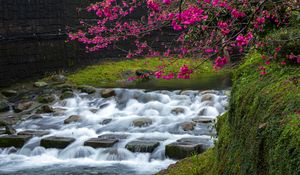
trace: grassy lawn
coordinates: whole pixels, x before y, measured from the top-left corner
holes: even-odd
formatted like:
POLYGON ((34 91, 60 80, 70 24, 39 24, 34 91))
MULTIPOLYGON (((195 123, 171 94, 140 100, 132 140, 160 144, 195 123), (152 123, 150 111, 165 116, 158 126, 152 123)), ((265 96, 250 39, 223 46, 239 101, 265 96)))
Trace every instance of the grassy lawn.
MULTIPOLYGON (((167 72, 178 72, 181 66, 184 64, 191 66, 195 66, 202 61, 199 59, 194 59, 184 58, 175 60, 167 58, 159 59, 161 58, 147 58, 143 59, 131 59, 120 61, 109 61, 100 64, 87 67, 79 71, 69 75, 68 78, 70 82, 79 85, 105 86, 114 86, 117 81, 123 80, 127 80, 128 77, 135 76, 135 71, 141 69, 149 70, 153 71, 157 70, 159 66, 166 65, 170 65, 166 67, 167 72), (171 65, 168 64, 172 63, 171 65)), ((211 62, 207 61, 202 64, 195 72, 190 79, 197 79, 198 75, 205 73, 216 73, 212 66, 211 62)))

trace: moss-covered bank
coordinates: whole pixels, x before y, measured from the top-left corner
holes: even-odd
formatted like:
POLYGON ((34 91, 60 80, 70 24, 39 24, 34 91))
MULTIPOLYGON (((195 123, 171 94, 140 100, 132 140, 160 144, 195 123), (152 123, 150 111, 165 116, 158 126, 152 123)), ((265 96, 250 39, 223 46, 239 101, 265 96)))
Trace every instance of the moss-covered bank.
POLYGON ((178 175, 222 174, 231 175, 239 174, 252 175, 266 174, 275 175, 287 174, 292 175, 300 174, 300 115, 296 114, 300 107, 300 73, 299 66, 286 66, 270 65, 267 75, 261 76, 257 69, 261 62, 261 57, 259 53, 252 53, 247 57, 245 62, 235 71, 233 79, 234 83, 231 96, 230 104, 230 108, 227 114, 219 118, 216 128, 218 132, 218 140, 214 148, 202 155, 194 156, 178 163, 161 174, 178 175), (198 162, 190 163, 197 158, 198 162))

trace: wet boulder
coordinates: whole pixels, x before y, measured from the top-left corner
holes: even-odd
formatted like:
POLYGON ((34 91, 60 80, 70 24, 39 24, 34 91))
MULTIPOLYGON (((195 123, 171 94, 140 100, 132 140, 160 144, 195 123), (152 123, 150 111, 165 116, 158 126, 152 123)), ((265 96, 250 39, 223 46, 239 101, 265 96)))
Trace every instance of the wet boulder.
POLYGON ((27 135, 40 137, 50 134, 50 132, 48 131, 39 131, 35 130, 37 131, 31 130, 27 130, 19 132, 18 131, 17 135, 27 135))
POLYGON ((146 152, 151 153, 159 146, 159 142, 154 140, 135 140, 130 142, 125 146, 126 148, 127 149, 132 152, 146 152))
POLYGON ((53 75, 51 78, 51 80, 55 83, 61 84, 66 82, 67 78, 63 75, 59 74, 60 75, 53 75))
POLYGON ((180 107, 177 107, 171 110, 172 115, 173 114, 177 115, 185 112, 185 109, 180 107))
POLYGON ((38 102, 43 103, 49 103, 53 102, 56 98, 55 99, 55 95, 51 94, 53 95, 42 95, 37 98, 38 102))
POLYGON ((105 119, 101 122, 100 123, 101 125, 105 125, 109 124, 112 120, 113 119, 105 119))
POLYGON ((6 97, 11 97, 17 95, 17 91, 13 90, 3 90, 1 93, 6 97))
POLYGON ((75 96, 73 92, 71 91, 66 91, 62 93, 60 97, 61 101, 62 100, 70 98, 73 98, 75 96))
POLYGON ((20 102, 13 106, 13 110, 18 113, 28 109, 32 106, 33 102, 32 101, 28 101, 26 102, 20 102))
POLYGON ((71 116, 64 120, 64 124, 69 124, 74 122, 78 122, 81 121, 81 116, 77 115, 71 115, 71 116))
POLYGON ((214 95, 212 94, 204 94, 201 98, 201 102, 208 101, 214 101, 214 95))
POLYGON ((201 111, 198 112, 198 116, 218 116, 219 114, 218 110, 215 108, 210 106, 206 106, 208 107, 205 107, 199 110, 201 111))
POLYGON ((22 145, 26 145, 24 144, 32 137, 29 135, 6 135, 4 136, 0 136, 0 147, 13 147, 20 148, 24 146, 22 145))
POLYGON ((152 124, 152 120, 148 118, 139 118, 137 119, 136 119, 132 122, 133 126, 138 127, 146 127, 152 124))
POLYGON ((94 87, 90 86, 79 86, 78 88, 81 92, 89 94, 92 94, 96 92, 96 89, 94 87))
POLYGON ((56 111, 50 106, 48 105, 44 105, 40 107, 36 112, 36 114, 48 113, 52 113, 56 111))
POLYGON ((170 158, 173 159, 182 159, 186 157, 190 156, 194 154, 199 154, 204 152, 205 150, 205 145, 199 142, 188 140, 179 140, 170 144, 166 145, 165 150, 165 155, 170 158))
POLYGON ((84 142, 84 146, 89 146, 95 148, 106 148, 111 147, 119 141, 118 139, 114 138, 92 138, 84 142))
POLYGON ((194 130, 194 128, 196 125, 196 123, 194 122, 184 122, 180 124, 181 128, 185 131, 190 131, 194 130))
POLYGON ((111 89, 103 89, 100 94, 101 94, 101 97, 106 98, 112 97, 117 95, 116 94, 115 90, 111 89))
POLYGON ((48 83, 47 83, 43 81, 37 81, 39 82, 35 82, 34 85, 33 83, 34 87, 38 87, 39 88, 48 86, 48 83))
POLYGON ((41 141, 40 145, 45 148, 52 148, 63 149, 65 148, 75 141, 75 139, 71 137, 60 137, 52 136, 50 137, 49 137, 41 139, 41 141))
POLYGON ((10 107, 7 101, 5 100, 0 100, 0 112, 6 112, 10 110, 10 107))

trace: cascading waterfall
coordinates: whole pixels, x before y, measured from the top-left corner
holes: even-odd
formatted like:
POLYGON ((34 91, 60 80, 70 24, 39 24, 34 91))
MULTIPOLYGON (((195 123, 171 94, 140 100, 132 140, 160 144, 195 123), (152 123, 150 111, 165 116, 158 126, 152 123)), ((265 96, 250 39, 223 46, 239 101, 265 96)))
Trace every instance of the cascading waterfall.
POLYGON ((155 91, 120 89, 115 89, 116 96, 109 98, 103 98, 99 95, 89 95, 82 93, 77 93, 75 97, 60 101, 53 104, 53 108, 58 109, 63 112, 51 114, 43 114, 42 118, 23 121, 15 126, 18 132, 29 130, 48 131, 49 133, 40 137, 33 137, 20 149, 12 148, 0 148, 0 174, 31 174, 103 174, 140 174, 145 175, 155 173, 165 168, 176 161, 165 156, 165 146, 178 140, 184 138, 193 138, 203 140, 208 148, 213 145, 214 137, 216 133, 213 127, 213 123, 201 122, 201 119, 210 119, 213 121, 220 115, 226 111, 228 99, 224 91, 178 91, 155 91), (64 149, 46 148, 40 146, 41 140, 50 136, 63 137, 71 137, 76 139, 64 149), (86 141, 92 138, 96 138, 103 135, 123 138, 111 146, 103 148, 95 148, 85 145, 86 141), (151 152, 139 152, 143 149, 132 151, 125 145, 136 140, 148 141, 155 140, 160 144, 151 152), (64 121, 73 115, 77 115, 81 117, 77 122, 64 123, 64 121), (184 128, 185 123, 188 128, 184 128))

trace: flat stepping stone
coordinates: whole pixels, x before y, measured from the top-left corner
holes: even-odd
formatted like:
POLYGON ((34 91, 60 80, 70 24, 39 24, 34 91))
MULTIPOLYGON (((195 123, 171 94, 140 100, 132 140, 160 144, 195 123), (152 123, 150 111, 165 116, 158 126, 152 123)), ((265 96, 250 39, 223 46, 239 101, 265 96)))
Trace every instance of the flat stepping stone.
POLYGON ((62 137, 50 136, 52 137, 48 137, 41 140, 41 146, 45 148, 52 148, 63 149, 65 148, 75 141, 75 139, 71 137, 62 137))
POLYGON ((50 134, 50 132, 48 131, 39 131, 28 130, 19 132, 18 133, 17 135, 29 135, 33 136, 42 137, 42 136, 50 134))
POLYGON ((215 119, 209 118, 200 117, 196 117, 192 119, 193 122, 198 123, 212 123, 214 120, 215 119))
POLYGON ((95 148, 107 148, 111 147, 120 140, 116 139, 109 139, 97 138, 93 138, 91 139, 90 139, 84 142, 84 146, 89 146, 95 148))
POLYGON ((0 136, 0 148, 3 147, 11 147, 22 148, 29 139, 33 137, 29 135, 6 135, 4 136, 0 136))
POLYGON ((141 140, 130 141, 125 147, 127 147, 125 148, 132 152, 146 152, 151 153, 158 147, 160 143, 157 141, 153 141, 149 140, 151 141, 141 140))
POLYGON ((190 156, 194 154, 199 154, 205 151, 205 148, 203 144, 198 142, 198 143, 194 141, 190 140, 179 140, 179 141, 166 145, 165 150, 165 155, 170 158, 173 159, 182 159, 186 157, 190 156))
POLYGON ((125 134, 105 134, 103 135, 98 136, 98 138, 105 139, 115 139, 120 140, 125 139, 129 136, 125 134))

